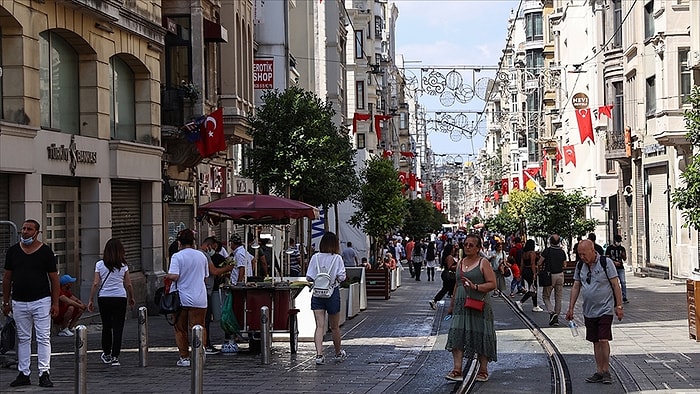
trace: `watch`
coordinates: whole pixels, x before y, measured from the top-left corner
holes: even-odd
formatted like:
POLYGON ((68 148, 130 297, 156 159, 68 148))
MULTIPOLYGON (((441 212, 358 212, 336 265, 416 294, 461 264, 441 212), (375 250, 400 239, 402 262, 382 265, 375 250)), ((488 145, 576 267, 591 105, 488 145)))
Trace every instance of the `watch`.
POLYGON ((617 309, 621 309, 622 311, 623 307, 622 305, 620 305, 616 306, 617 309))

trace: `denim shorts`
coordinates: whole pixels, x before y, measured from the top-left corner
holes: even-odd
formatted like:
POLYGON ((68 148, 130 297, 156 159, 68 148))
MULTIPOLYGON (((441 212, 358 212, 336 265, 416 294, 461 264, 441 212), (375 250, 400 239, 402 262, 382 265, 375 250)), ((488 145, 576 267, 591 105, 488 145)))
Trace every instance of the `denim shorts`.
POLYGON ((332 315, 340 312, 340 298, 339 287, 336 287, 333 292, 330 298, 320 298, 312 296, 311 301, 311 310, 326 310, 329 315, 332 315))

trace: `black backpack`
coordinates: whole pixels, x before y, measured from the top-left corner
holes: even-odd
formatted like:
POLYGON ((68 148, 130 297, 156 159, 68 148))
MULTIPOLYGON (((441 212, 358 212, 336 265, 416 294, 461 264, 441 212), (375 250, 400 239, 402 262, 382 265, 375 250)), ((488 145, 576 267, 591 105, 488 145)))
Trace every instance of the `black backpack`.
MULTIPOLYGON (((607 267, 608 257, 604 256, 601 256, 600 263, 605 273, 608 280, 609 282, 610 278, 607 272, 607 267)), ((576 270, 579 272, 579 276, 580 276, 580 272, 582 267, 584 263, 580 260, 579 260, 577 264, 576 270)))

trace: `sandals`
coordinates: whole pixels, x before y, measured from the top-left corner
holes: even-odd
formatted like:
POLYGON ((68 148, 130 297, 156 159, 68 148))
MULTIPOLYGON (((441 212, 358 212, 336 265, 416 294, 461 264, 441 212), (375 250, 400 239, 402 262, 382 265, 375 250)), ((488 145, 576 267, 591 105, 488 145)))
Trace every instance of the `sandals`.
POLYGON ((445 375, 447 376, 444 377, 449 380, 459 382, 463 381, 463 377, 460 371, 454 370, 445 375))
POLYGON ((476 376, 475 380, 479 382, 485 382, 489 380, 489 376, 488 373, 484 372, 479 372, 476 376))

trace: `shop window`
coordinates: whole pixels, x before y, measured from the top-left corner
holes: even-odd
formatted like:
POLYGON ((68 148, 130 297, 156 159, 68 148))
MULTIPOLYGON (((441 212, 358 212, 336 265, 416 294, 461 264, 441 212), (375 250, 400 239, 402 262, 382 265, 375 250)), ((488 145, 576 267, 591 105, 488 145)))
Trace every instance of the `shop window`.
POLYGON ((40 82, 40 95, 41 127, 54 129, 71 134, 79 134, 79 89, 78 66, 78 55, 68 42, 52 31, 45 31, 40 34, 39 44, 40 48, 40 82))
POLYGON ((135 108, 135 84, 134 73, 131 69, 124 61, 117 57, 112 57, 109 63, 111 79, 110 82, 110 134, 112 139, 132 141, 136 141, 135 108))

